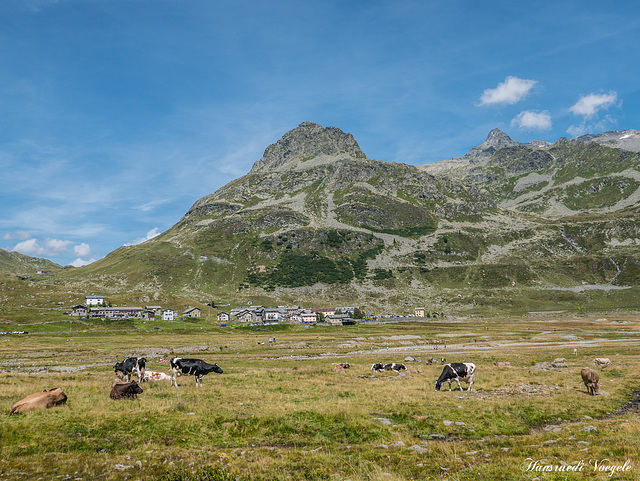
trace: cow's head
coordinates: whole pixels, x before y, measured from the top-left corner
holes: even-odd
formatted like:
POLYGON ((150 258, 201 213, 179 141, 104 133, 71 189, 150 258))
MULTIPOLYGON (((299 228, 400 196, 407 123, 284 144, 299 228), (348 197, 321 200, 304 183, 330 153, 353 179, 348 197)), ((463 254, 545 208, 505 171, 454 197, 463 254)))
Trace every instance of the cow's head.
POLYGON ((441 389, 442 383, 441 381, 437 380, 435 382, 435 390, 438 391, 441 389))
POLYGON ((223 372, 222 368, 219 367, 216 362, 216 364, 213 365, 213 371, 217 373, 222 374, 223 372))
POLYGON ((134 393, 137 394, 141 394, 143 391, 143 389, 139 386, 137 382, 133 381, 131 384, 131 388, 134 393))

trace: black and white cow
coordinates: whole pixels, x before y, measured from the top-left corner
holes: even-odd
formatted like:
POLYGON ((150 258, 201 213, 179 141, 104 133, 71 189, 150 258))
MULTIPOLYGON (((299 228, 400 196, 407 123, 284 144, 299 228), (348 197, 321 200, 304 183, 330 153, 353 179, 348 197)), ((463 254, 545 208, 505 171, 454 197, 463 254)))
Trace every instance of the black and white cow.
POLYGON ((175 358, 170 358, 170 366, 172 374, 172 378, 171 385, 178 387, 176 377, 182 374, 189 375, 194 375, 196 382, 196 386, 202 386, 202 378, 207 374, 211 372, 215 372, 220 374, 224 371, 216 364, 211 365, 204 361, 199 359, 175 358))
POLYGON ((371 366, 371 370, 375 372, 380 372, 384 371, 384 364, 380 363, 375 363, 371 366))
POLYGON ((445 365, 441 375, 435 383, 435 390, 439 391, 442 385, 446 380, 449 384, 449 389, 451 392, 451 381, 455 380, 458 384, 460 390, 463 390, 459 381, 469 383, 468 391, 472 389, 476 368, 475 364, 471 363, 451 363, 445 365))
POLYGON ((143 357, 138 358, 136 357, 130 357, 121 362, 116 362, 114 369, 117 377, 120 372, 122 378, 128 382, 130 381, 130 375, 135 371, 139 378, 139 382, 143 382, 146 366, 146 359, 143 357))
POLYGON ((385 364, 381 363, 374 363, 371 368, 372 371, 377 372, 390 371, 394 370, 397 371, 406 370, 406 366, 404 364, 396 363, 389 363, 385 364))

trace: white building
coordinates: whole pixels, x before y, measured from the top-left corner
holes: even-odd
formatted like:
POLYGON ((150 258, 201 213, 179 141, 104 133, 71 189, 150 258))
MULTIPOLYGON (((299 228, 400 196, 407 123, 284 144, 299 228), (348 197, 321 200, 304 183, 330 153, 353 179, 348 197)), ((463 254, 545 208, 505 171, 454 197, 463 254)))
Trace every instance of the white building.
POLYGON ((170 309, 166 309, 162 311, 162 319, 165 320, 172 321, 175 319, 176 313, 176 312, 170 309))
POLYGON ((317 322, 317 316, 316 312, 303 312, 300 314, 301 322, 304 323, 313 323, 317 322))
POLYGON ((104 305, 104 296, 85 296, 85 305, 89 306, 93 306, 104 305))

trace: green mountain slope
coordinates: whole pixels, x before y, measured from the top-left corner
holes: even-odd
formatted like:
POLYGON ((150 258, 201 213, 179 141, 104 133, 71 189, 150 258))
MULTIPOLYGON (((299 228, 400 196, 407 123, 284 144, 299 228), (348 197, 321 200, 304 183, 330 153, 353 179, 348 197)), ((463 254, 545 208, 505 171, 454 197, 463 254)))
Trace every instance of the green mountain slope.
POLYGON ((52 275, 63 269, 60 265, 54 263, 46 259, 37 258, 28 256, 15 252, 10 252, 0 248, 0 275, 11 277, 27 277, 52 275))
POLYGON ((64 272, 66 282, 83 283, 116 291, 173 293, 200 299, 212 297, 239 304, 250 300, 267 304, 359 304, 383 309, 411 311, 416 304, 474 312, 508 308, 534 311, 573 305, 590 307, 632 306, 639 281, 637 248, 640 169, 637 153, 595 142, 561 140, 554 144, 518 144, 496 129, 465 157, 418 167, 368 159, 352 136, 334 127, 325 128, 307 121, 270 146, 248 174, 196 202, 172 229, 141 245, 121 248, 89 266, 64 272))

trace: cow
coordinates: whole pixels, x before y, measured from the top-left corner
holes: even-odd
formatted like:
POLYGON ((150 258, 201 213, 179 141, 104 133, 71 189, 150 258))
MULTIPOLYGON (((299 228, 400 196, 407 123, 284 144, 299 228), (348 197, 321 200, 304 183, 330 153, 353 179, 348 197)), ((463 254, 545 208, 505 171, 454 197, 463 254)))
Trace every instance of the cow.
POLYGON ((599 387, 598 383, 599 381, 599 377, 598 373, 594 370, 588 367, 581 368, 581 375, 583 382, 587 388, 587 392, 592 395, 597 395, 599 391, 599 387))
POLYGON ((115 381, 112 386, 110 394, 110 397, 115 400, 118 400, 126 398, 131 399, 137 399, 137 394, 141 394, 143 390, 136 381, 127 382, 115 381))
POLYGON ((146 359, 143 357, 138 358, 136 357, 130 357, 121 362, 116 362, 114 369, 116 376, 120 377, 124 380, 128 382, 130 381, 130 375, 135 371, 138 376, 139 382, 143 382, 144 374, 146 366, 146 359), (121 373, 120 375, 117 373, 121 373))
POLYGON ((14 403, 11 407, 10 415, 18 414, 22 414, 29 411, 40 409, 46 409, 66 403, 67 397, 61 388, 52 388, 54 389, 46 390, 30 395, 21 400, 14 403))
POLYGON ((440 391, 443 382, 447 381, 449 384, 449 389, 451 392, 451 381, 455 379, 461 391, 463 390, 460 383, 461 380, 469 384, 468 390, 471 390, 473 385, 476 368, 475 364, 471 363, 450 363, 445 365, 440 376, 435 383, 435 390, 440 391))
POLYGON ((204 361, 199 359, 175 358, 170 358, 170 365, 172 373, 172 386, 178 387, 176 377, 182 374, 195 376, 196 386, 200 385, 202 388, 202 378, 207 374, 211 372, 222 374, 223 370, 216 364, 211 365, 204 361))
POLYGON ((375 372, 381 372, 385 370, 384 365, 385 364, 379 363, 375 363, 371 366, 371 370, 375 372))
POLYGON ((350 368, 350 364, 347 362, 342 362, 344 363, 339 363, 335 365, 334 366, 334 372, 345 372, 347 371, 345 370, 350 368))
POLYGON ((172 379, 171 375, 167 374, 163 372, 151 371, 145 370, 145 372, 142 380, 143 382, 154 381, 170 380, 172 379))

